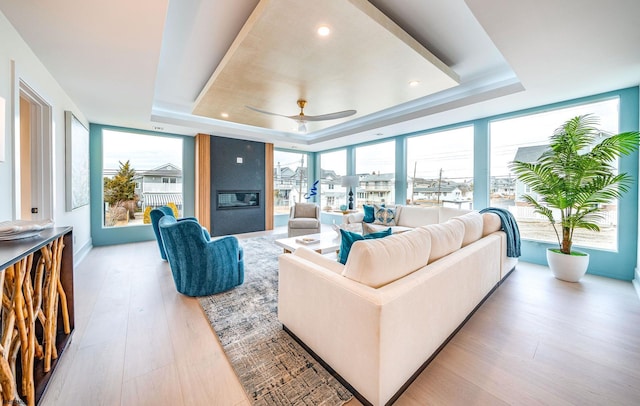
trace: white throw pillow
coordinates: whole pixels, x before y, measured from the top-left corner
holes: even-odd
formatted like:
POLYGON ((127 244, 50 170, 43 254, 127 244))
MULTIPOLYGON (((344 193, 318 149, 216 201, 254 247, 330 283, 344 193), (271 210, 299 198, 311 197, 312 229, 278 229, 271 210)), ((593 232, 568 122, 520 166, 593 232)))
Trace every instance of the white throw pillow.
POLYGON ((384 238, 358 241, 353 244, 342 275, 356 281, 374 288, 378 288, 403 277, 427 265, 430 251, 430 234, 424 230, 416 229, 399 234, 395 234, 384 238))
POLYGON ((420 228, 428 231, 431 235, 431 250, 429 260, 430 263, 445 256, 461 247, 462 242, 464 235, 464 224, 460 221, 450 220, 442 224, 433 224, 421 227, 420 228))

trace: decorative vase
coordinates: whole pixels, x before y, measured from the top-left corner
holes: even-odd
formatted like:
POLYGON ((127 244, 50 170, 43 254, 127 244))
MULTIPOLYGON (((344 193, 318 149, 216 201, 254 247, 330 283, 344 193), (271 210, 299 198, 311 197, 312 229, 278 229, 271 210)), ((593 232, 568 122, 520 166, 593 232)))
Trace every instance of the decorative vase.
POLYGON ((574 252, 580 255, 569 255, 554 251, 549 247, 546 254, 548 264, 554 275, 558 279, 569 282, 578 282, 587 270, 589 262, 589 254, 575 251, 574 252))

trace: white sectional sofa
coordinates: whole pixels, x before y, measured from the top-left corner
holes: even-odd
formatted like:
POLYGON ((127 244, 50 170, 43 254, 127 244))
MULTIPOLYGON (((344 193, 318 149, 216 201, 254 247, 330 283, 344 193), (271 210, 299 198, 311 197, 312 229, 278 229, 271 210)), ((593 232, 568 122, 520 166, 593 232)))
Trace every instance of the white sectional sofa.
POLYGON ((279 284, 278 315, 285 328, 319 357, 356 391, 359 398, 374 405, 388 404, 394 401, 450 337, 514 267, 517 259, 506 257, 505 233, 500 230, 500 219, 494 214, 460 211, 453 209, 404 207, 401 216, 409 214, 407 218, 422 219, 423 224, 411 223, 415 229, 383 238, 354 242, 345 265, 305 248, 279 256, 279 284))

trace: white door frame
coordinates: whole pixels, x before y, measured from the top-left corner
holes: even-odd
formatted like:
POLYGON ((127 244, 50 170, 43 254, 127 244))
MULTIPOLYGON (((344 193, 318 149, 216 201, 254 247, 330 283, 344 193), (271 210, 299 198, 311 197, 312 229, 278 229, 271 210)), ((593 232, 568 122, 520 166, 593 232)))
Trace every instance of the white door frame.
POLYGON ((38 207, 38 214, 32 214, 32 219, 54 219, 54 205, 53 184, 54 180, 53 153, 52 106, 16 74, 15 64, 13 64, 14 84, 13 100, 14 112, 13 135, 14 155, 14 219, 20 218, 21 208, 20 194, 22 186, 20 169, 20 96, 29 101, 31 110, 31 152, 32 170, 31 190, 32 207, 38 207))

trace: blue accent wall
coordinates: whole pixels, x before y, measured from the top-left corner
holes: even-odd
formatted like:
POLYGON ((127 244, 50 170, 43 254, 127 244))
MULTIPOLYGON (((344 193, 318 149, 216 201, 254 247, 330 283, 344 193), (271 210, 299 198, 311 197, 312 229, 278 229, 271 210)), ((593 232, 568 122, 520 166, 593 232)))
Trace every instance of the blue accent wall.
POLYGON ((490 201, 490 148, 489 125, 489 120, 484 119, 474 121, 474 177, 473 204, 475 208, 484 208, 488 206, 490 201))
POLYGON ((195 210, 195 141, 193 137, 171 134, 159 133, 141 130, 95 124, 90 124, 90 195, 91 229, 92 242, 94 246, 100 246, 154 240, 155 238, 151 225, 141 225, 122 227, 103 227, 102 211, 103 193, 103 146, 102 138, 104 129, 131 133, 179 138, 183 140, 183 169, 183 216, 194 216, 195 210))

